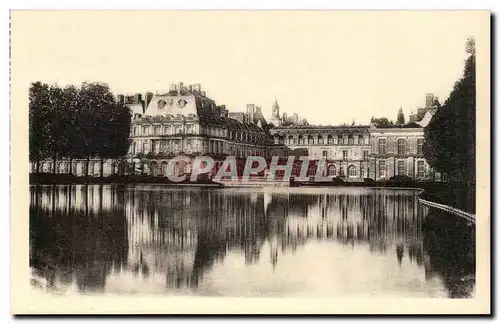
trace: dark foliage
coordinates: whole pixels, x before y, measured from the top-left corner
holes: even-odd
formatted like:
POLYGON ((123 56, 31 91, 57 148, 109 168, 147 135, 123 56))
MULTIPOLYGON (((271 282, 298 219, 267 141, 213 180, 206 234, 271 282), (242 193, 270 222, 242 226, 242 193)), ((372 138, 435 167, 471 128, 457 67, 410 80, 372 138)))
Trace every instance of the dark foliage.
POLYGON ((382 127, 393 126, 394 124, 394 123, 391 119, 391 121, 386 117, 380 117, 378 118, 372 117, 370 121, 370 123, 374 124, 377 127, 382 127))
POLYGON ((398 112, 397 118, 397 122, 395 122, 399 125, 404 125, 405 123, 405 118, 404 114, 402 110, 402 108, 400 108, 398 112))
POLYGON ((81 158, 100 157, 101 159, 118 158, 126 155, 130 144, 129 140, 131 116, 130 111, 125 105, 116 101, 107 85, 96 83, 85 83, 79 88, 72 86, 61 88, 55 85, 49 85, 39 82, 35 82, 30 86, 29 123, 29 152, 30 160, 35 162, 48 158, 81 158))
POLYGON ((455 84, 453 89, 450 95, 441 108, 439 108, 426 128, 425 133, 424 155, 432 167, 439 172, 449 174, 452 181, 469 183, 472 188, 475 184, 475 135, 476 131, 475 127, 475 52, 473 43, 473 39, 469 39, 467 46, 467 52, 470 54, 465 63, 464 74, 455 84))

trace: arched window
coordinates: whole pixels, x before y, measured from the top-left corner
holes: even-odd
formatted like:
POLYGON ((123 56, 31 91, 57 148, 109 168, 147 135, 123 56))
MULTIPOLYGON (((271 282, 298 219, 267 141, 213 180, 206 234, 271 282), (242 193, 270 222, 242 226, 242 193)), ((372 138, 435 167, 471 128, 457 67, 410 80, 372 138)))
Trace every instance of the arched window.
POLYGON ((95 162, 94 164, 93 175, 96 176, 100 176, 101 166, 100 162, 95 162))
POLYGON ((157 162, 153 161, 150 166, 151 170, 151 172, 152 176, 156 177, 158 174, 158 166, 157 162))
POLYGON ((354 165, 350 165, 348 168, 348 177, 355 177, 357 176, 356 171, 356 167, 354 165))
POLYGON ((334 176, 338 175, 336 173, 336 169, 334 165, 330 165, 328 168, 328 176, 334 176))
POLYGON ((117 170, 114 172, 116 172, 120 175, 123 175, 125 172, 125 167, 124 169, 125 163, 123 162, 119 162, 117 165, 117 170))
POLYGON ((77 162, 76 165, 76 172, 77 176, 80 176, 84 174, 83 165, 83 163, 81 162, 77 162))
POLYGON ((167 176, 167 171, 168 163, 165 161, 164 161, 161 163, 162 173, 164 176, 167 176))

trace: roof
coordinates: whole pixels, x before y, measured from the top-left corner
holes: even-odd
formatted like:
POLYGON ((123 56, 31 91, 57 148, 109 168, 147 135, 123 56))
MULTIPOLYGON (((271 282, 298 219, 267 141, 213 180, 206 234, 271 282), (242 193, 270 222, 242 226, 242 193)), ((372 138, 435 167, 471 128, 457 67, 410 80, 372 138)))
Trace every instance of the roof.
POLYGON ((244 123, 232 118, 213 116, 200 116, 200 123, 206 125, 211 125, 228 128, 230 130, 245 130, 257 133, 266 133, 263 129, 252 123, 244 123))
POLYGON ((398 128, 418 128, 422 127, 421 125, 415 122, 409 122, 409 123, 401 125, 381 125, 374 127, 379 129, 398 128))

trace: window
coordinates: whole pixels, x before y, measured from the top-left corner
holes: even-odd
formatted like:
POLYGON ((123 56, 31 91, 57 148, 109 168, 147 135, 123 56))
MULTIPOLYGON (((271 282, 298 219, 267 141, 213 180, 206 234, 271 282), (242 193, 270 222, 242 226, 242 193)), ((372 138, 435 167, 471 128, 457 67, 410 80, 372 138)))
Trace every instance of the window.
POLYGON ((354 139, 353 138, 349 138, 348 140, 348 144, 352 145, 353 143, 354 145, 354 139))
POLYGON ((164 126, 163 131, 164 134, 169 134, 170 132, 170 126, 164 126))
POLYGON ((148 149, 148 144, 147 142, 143 142, 142 149, 142 153, 147 153, 148 149))
POLYGON ((308 140, 308 144, 314 144, 314 139, 313 138, 309 138, 308 140))
POLYGON ((369 144, 369 138, 368 137, 364 137, 364 144, 369 144))
POLYGON ((360 177, 362 178, 366 177, 364 175, 365 173, 364 172, 364 168, 365 167, 361 166, 360 171, 360 177))
POLYGON ((134 136, 138 135, 138 127, 136 127, 138 126, 134 127, 133 132, 134 136))
POLYGON ((175 134, 180 134, 181 132, 181 126, 175 126, 175 134))
POLYGON ((362 144, 363 142, 363 137, 358 137, 358 143, 356 144, 362 144))
POLYGON ((368 160, 369 152, 368 150, 363 150, 363 158, 364 160, 368 160))
POLYGON ((323 144, 323 138, 321 137, 319 138, 318 139, 319 144, 323 144))
POLYGON ((405 161, 398 161, 398 166, 397 164, 398 170, 398 175, 405 175, 406 173, 406 165, 405 161))
POLYGON ((149 126, 143 126, 142 131, 143 135, 147 135, 149 131, 149 126))
POLYGON ((348 151, 347 150, 343 150, 343 159, 346 160, 347 160, 348 155, 348 151))
POLYGON ((328 144, 332 144, 332 138, 330 137, 328 137, 327 142, 328 140, 328 144))
POLYGON ((328 168, 328 176, 336 176, 336 169, 334 165, 330 165, 328 168))
POLYGON ((424 161, 420 160, 417 163, 417 177, 422 178, 424 177, 425 169, 424 161))
POLYGON ((423 138, 419 138, 418 140, 417 138, 417 153, 418 155, 422 155, 423 153, 423 148, 424 140, 423 138))
POLYGON ((334 138, 333 140, 333 144, 335 145, 338 144, 338 138, 334 138))
POLYGON ((160 126, 155 126, 154 129, 154 134, 156 135, 160 133, 160 126))
POLYGON ((406 153, 406 146, 405 139, 398 139, 398 154, 401 155, 406 153))
POLYGON ((385 177, 386 175, 386 168, 385 161, 379 161, 379 171, 378 173, 379 177, 385 177))
POLYGON ((325 150, 324 149, 322 153, 323 157, 327 157, 327 151, 325 150))
POLYGON ((341 144, 339 145, 343 144, 343 138, 338 138, 338 144, 341 144))
POLYGON ((351 177, 356 177, 356 169, 354 165, 352 165, 348 167, 348 176, 351 177))
POLYGON ((378 140, 379 154, 386 154, 387 149, 386 151, 387 146, 386 143, 386 139, 380 139, 378 140))

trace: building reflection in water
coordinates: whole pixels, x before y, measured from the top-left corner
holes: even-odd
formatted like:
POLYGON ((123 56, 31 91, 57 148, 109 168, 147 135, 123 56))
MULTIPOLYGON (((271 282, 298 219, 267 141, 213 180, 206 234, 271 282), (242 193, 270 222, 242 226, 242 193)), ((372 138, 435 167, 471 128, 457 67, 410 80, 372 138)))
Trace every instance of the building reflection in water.
POLYGON ((31 188, 30 221, 30 263, 36 277, 52 290, 87 292, 167 292, 188 293, 195 292, 208 277, 231 256, 243 258, 246 268, 265 263, 271 265, 273 270, 280 264, 280 259, 292 255, 309 244, 320 242, 353 248, 352 253, 364 251, 393 260, 402 268, 406 262, 418 267, 427 280, 439 278, 450 297, 469 297, 474 288, 475 258, 473 246, 473 230, 465 224, 459 224, 449 219, 444 224, 441 216, 419 204, 416 191, 357 188, 220 189, 200 188, 187 189, 146 186, 51 186, 31 188))

